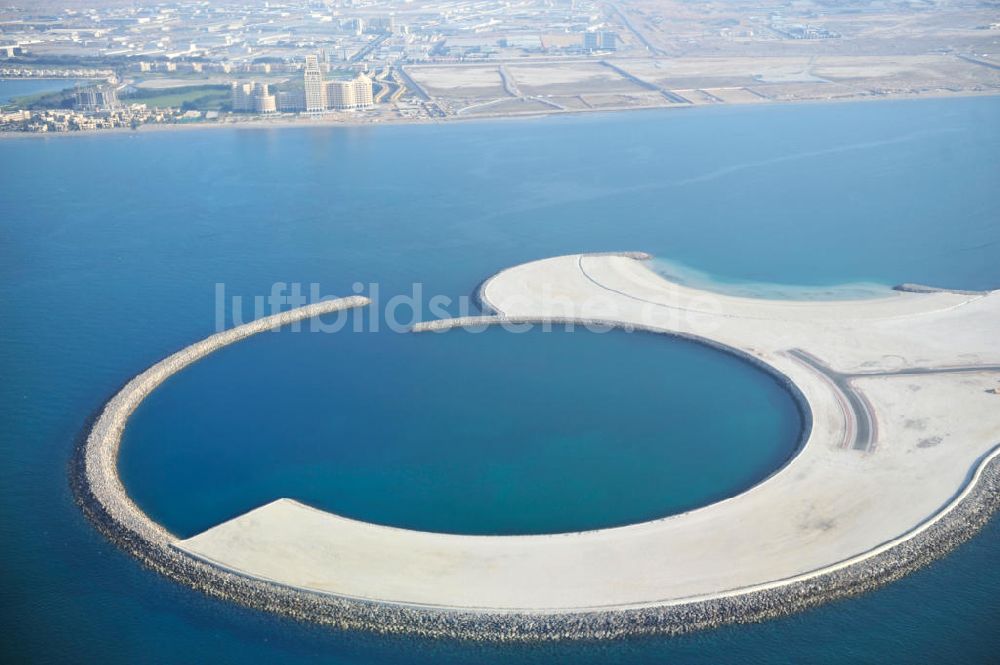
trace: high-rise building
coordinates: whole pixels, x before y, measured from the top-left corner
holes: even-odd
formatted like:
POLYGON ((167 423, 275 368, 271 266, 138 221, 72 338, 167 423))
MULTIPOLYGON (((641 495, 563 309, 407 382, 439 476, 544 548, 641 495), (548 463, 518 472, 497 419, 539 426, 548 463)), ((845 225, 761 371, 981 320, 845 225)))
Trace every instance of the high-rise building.
POLYGON ((373 86, 371 79, 366 74, 361 74, 354 80, 356 103, 356 108, 369 108, 374 105, 373 86))
POLYGON ((341 80, 333 80, 326 83, 327 93, 327 99, 331 108, 341 110, 355 108, 355 89, 353 81, 341 80))
POLYGON ((321 112, 327 109, 327 88, 324 84, 323 75, 316 55, 308 55, 305 60, 304 77, 305 112, 321 112))
POLYGON ((582 44, 584 49, 590 51, 596 51, 600 50, 609 51, 615 51, 617 48, 617 33, 610 31, 604 31, 596 30, 583 33, 583 39, 582 44))
POLYGON ((394 32, 395 24, 393 15, 383 16, 370 18, 367 27, 365 31, 376 34, 391 34, 394 32))
POLYGON ((246 83, 232 82, 232 112, 242 112, 268 114, 277 112, 277 101, 275 95, 271 94, 267 84, 251 81, 246 83))
POLYGON ((88 112, 93 112, 113 110, 120 106, 116 91, 114 87, 110 85, 100 85, 81 88, 77 88, 75 95, 76 107, 77 109, 88 112))
POLYGON ((255 83, 253 89, 253 109, 256 113, 263 114, 275 113, 277 109, 276 99, 275 95, 271 94, 267 85, 263 83, 255 83))
POLYGON ((253 111, 253 101, 252 97, 253 87, 253 83, 244 83, 233 81, 231 84, 231 103, 232 111, 237 113, 253 111))
POLYGON ((304 92, 301 90, 292 90, 290 91, 280 91, 277 96, 276 102, 278 111, 283 112, 299 112, 305 110, 305 103, 304 92))
POLYGON ((373 88, 371 80, 363 74, 351 80, 335 80, 327 82, 326 87, 329 107, 333 109, 344 110, 367 108, 373 107, 373 88))

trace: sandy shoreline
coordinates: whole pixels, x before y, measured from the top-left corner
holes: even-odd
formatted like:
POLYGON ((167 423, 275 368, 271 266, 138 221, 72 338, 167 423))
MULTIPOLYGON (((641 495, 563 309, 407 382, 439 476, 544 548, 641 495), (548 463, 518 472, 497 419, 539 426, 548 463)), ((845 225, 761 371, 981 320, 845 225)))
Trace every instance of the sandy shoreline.
POLYGON ((341 128, 349 129, 372 128, 387 126, 439 126, 457 123, 503 122, 536 120, 555 117, 623 114, 625 113, 691 111, 709 109, 737 108, 890 102, 896 101, 903 102, 936 99, 962 99, 1000 96, 1000 91, 979 92, 876 95, 850 98, 755 102, 729 102, 722 104, 678 104, 674 106, 639 107, 614 107, 594 109, 574 109, 537 112, 451 116, 440 118, 406 118, 386 117, 375 120, 343 119, 335 115, 317 118, 307 117, 269 119, 265 118, 236 121, 144 124, 137 129, 119 128, 100 130, 43 133, 10 131, 0 132, 0 141, 6 140, 107 135, 115 136, 200 130, 253 130, 341 128))

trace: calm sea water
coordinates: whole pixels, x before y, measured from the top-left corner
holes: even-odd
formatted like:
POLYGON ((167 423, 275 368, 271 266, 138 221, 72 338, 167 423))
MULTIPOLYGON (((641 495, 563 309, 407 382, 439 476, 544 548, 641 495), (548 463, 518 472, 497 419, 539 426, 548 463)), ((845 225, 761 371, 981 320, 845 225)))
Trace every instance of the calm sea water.
POLYGON ((139 408, 123 442, 121 465, 125 486, 147 512, 177 534, 188 536, 284 495, 349 517, 414 529, 479 534, 513 534, 567 532, 633 523, 673 514, 736 494, 761 480, 792 456, 802 425, 792 397, 769 375, 724 353, 694 343, 641 334, 557 330, 517 333, 493 328, 483 332, 409 335, 394 333, 282 334, 260 337, 216 355, 175 377, 139 408), (233 382, 252 368, 254 381, 233 382))
MULTIPOLYGON (((0 141, 5 168, 0 177, 0 273, 5 289, 0 325, 0 538, 0 598, 8 658, 67 662, 553 662, 993 662, 1000 647, 1000 573, 995 566, 1000 536, 998 521, 947 558, 879 592, 761 625, 731 627, 681 638, 590 644, 500 647, 340 633, 292 623, 204 598, 142 569, 95 533, 81 518, 66 485, 66 464, 83 422, 122 382, 163 355, 215 330, 215 283, 234 295, 266 295, 275 281, 319 283, 325 294, 350 294, 354 282, 378 282, 383 296, 409 292, 418 280, 428 294, 461 296, 499 268, 543 256, 589 250, 643 249, 726 282, 804 285, 917 282, 965 288, 1000 287, 1000 99, 967 99, 646 113, 443 126, 148 133, 0 141)), ((578 386, 532 387, 539 399, 563 390, 587 412, 603 397, 669 409, 692 378, 692 366, 709 366, 723 384, 763 386, 761 376, 720 356, 642 335, 350 335, 277 334, 246 341, 178 376, 145 406, 128 441, 126 476, 151 478, 150 464, 180 468, 192 460, 240 462, 240 456, 206 431, 272 434, 283 412, 299 416, 329 400, 323 423, 296 425, 296 440, 275 442, 293 453, 288 479, 255 477, 284 495, 315 467, 355 460, 374 469, 378 452, 345 444, 365 431, 337 421, 334 414, 357 408, 372 419, 373 403, 337 403, 358 384, 368 396, 420 390, 424 376, 436 392, 453 390, 429 354, 438 354, 449 367, 464 357, 463 377, 484 376, 490 353, 512 359, 530 342, 553 345, 555 367, 585 373, 577 358, 593 362, 595 393, 578 386), (226 403, 225 391, 279 408, 277 414, 246 413, 242 401, 226 403), (362 379, 369 367, 405 376, 403 383, 362 379), (250 381, 262 374, 277 383, 256 395, 250 381), (641 353, 638 345, 649 373, 627 371, 641 353), (386 357, 372 349, 388 339, 386 357), (653 389, 670 398, 650 401, 653 389)), ((226 512, 237 513, 251 494, 205 496, 207 476, 172 477, 179 505, 169 502, 170 485, 145 484, 143 501, 178 531, 197 530, 226 512)), ((349 469, 314 476, 313 499, 374 519, 436 527, 422 508, 443 499, 407 474, 377 478, 427 502, 410 513, 328 488, 349 469)), ((464 428, 494 444, 502 434, 482 430, 526 413, 481 408, 514 389, 514 368, 491 389, 468 391, 476 410, 457 414, 450 399, 441 402, 447 432, 464 428)), ((654 414, 638 414, 638 448, 616 463, 618 478, 645 472, 635 461, 686 442, 654 414)), ((447 477, 446 456, 460 447, 453 438, 435 445, 421 430, 414 449, 438 479, 447 477)), ((611 522, 700 500, 696 492, 681 493, 653 508, 649 491, 622 514, 595 517, 611 522)), ((521 450, 557 473, 563 462, 585 473, 589 464, 557 446, 521 450)), ((541 515, 539 524, 494 523, 485 529, 525 531, 592 514, 573 505, 541 515)), ((603 465, 610 448, 561 421, 553 429, 603 465)), ((476 511, 458 530, 476 530, 478 518, 532 497, 480 494, 476 511)), ((386 437, 442 425, 412 411, 374 429, 386 437)), ((696 384, 690 406, 703 410, 739 396, 696 384)), ((780 459, 779 451, 747 453, 747 473, 764 473, 780 459)), ((692 438, 741 429, 736 424, 690 420, 692 438)), ((702 487, 701 501, 741 481, 725 473, 702 487)), ((780 397, 747 430, 779 426, 780 397)), ((494 487, 508 487, 517 469, 501 469, 494 487)), ((473 473, 455 482, 470 487, 484 477, 473 473)), ((256 439, 254 451, 274 450, 256 439)))
POLYGON ((65 79, 32 79, 0 79, 0 105, 5 104, 13 98, 42 93, 55 92, 72 87, 78 83, 85 83, 85 80, 65 79))

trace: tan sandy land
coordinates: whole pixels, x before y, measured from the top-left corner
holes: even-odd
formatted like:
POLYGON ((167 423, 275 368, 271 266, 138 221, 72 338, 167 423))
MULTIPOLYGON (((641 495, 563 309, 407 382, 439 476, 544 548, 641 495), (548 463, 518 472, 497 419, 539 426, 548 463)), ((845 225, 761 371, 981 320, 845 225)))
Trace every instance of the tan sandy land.
POLYGON ((611 69, 597 63, 580 62, 582 63, 536 66, 508 65, 507 68, 515 78, 522 93, 530 95, 603 94, 629 92, 644 92, 643 88, 626 79, 611 69))
POLYGON ((530 263, 504 271, 485 283, 484 296, 506 317, 604 319, 706 338, 748 354, 793 381, 812 410, 812 428, 801 452, 776 475, 737 497, 669 518, 621 528, 551 536, 473 537, 405 531, 348 520, 286 500, 277 501, 176 544, 182 550, 244 574, 320 591, 404 603, 470 608, 573 609, 671 604, 780 586, 868 558, 928 527, 950 508, 983 456, 1000 442, 1000 398, 985 391, 996 382, 1000 356, 994 333, 1000 328, 1000 291, 987 295, 894 293, 884 298, 856 301, 766 301, 704 292, 667 282, 636 260, 615 256, 567 256, 530 263), (803 349, 840 373, 896 372, 907 368, 974 367, 973 373, 901 374, 853 379, 852 386, 869 404, 877 435, 868 450, 843 446, 860 427, 831 378, 794 355, 793 349, 803 349))
POLYGON ((438 96, 467 97, 501 97, 506 96, 499 73, 496 66, 465 66, 461 67, 409 67, 406 72, 431 95, 438 96))

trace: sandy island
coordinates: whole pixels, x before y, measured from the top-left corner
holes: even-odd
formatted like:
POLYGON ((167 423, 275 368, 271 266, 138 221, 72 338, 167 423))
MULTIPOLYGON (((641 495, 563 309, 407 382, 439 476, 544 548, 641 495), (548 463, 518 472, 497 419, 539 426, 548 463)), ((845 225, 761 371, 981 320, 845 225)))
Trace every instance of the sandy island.
MULTIPOLYGON (((149 566, 209 594, 292 617, 349 628, 493 640, 600 638, 634 634, 675 633, 778 616, 883 585, 938 557, 975 533, 1000 500, 1000 355, 1000 291, 977 293, 896 291, 887 297, 852 301, 778 301, 721 295, 672 284, 645 266, 641 253, 562 256, 509 268, 483 283, 479 294, 490 316, 417 325, 419 331, 466 325, 553 321, 607 324, 693 338, 726 350, 779 376, 798 400, 808 425, 798 454, 768 479, 735 497, 678 515, 624 527, 546 536, 463 536, 410 531, 349 520, 283 497, 186 540, 176 539, 132 504, 117 477, 116 452, 128 414, 171 372, 170 359, 184 359, 183 366, 221 346, 275 325, 274 319, 255 322, 197 344, 142 373, 109 402, 81 447, 73 475, 80 504, 102 531, 149 566)), ((305 308, 284 314, 297 320, 314 314, 305 308)))

